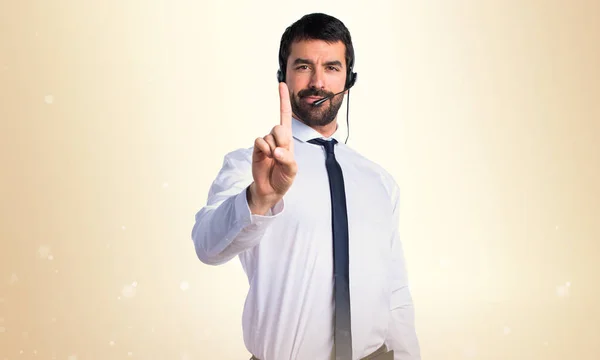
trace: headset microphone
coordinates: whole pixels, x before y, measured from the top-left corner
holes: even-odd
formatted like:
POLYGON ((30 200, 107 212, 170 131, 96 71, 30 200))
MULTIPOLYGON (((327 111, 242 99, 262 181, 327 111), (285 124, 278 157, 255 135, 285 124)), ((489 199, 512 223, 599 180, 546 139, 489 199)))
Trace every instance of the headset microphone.
MULTIPOLYGON (((354 79, 354 82, 348 87, 342 91, 337 93, 320 99, 312 103, 313 106, 318 106, 325 102, 326 101, 338 95, 343 93, 348 90, 354 85, 355 81, 354 79)), ((356 76, 355 77, 356 79, 356 76)))
POLYGON ((344 92, 349 89, 348 87, 348 89, 344 89, 344 90, 338 93, 322 98, 312 103, 313 106, 318 106, 325 102, 326 101, 333 98, 334 97, 338 95, 343 93, 344 92))

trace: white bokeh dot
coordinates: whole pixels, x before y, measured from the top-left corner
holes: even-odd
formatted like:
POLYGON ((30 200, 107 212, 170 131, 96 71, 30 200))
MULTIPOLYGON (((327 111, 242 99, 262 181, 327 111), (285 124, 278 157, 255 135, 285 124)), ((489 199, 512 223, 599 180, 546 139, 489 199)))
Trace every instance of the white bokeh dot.
POLYGON ((46 95, 44 98, 45 102, 48 104, 53 104, 54 100, 54 96, 52 95, 46 95))
POLYGON ((180 284, 180 289, 183 291, 187 291, 189 288, 189 283, 186 281, 182 281, 180 284))
POLYGON ((125 285, 122 290, 121 293, 121 295, 125 298, 131 298, 135 296, 136 291, 136 287, 131 285, 125 285))
POLYGON ((505 326, 503 330, 504 335, 509 335, 511 332, 512 331, 510 327, 506 326, 505 326))
POLYGON ((564 285, 562 285, 556 286, 556 295, 561 298, 566 298, 570 296, 570 283, 568 282, 564 285))
POLYGON ((44 259, 48 259, 49 256, 51 256, 50 248, 47 246, 40 246, 38 249, 38 254, 40 258, 44 259))
POLYGON ((15 273, 11 274, 11 275, 9 279, 9 284, 12 284, 10 285, 17 283, 19 279, 16 273, 15 273))

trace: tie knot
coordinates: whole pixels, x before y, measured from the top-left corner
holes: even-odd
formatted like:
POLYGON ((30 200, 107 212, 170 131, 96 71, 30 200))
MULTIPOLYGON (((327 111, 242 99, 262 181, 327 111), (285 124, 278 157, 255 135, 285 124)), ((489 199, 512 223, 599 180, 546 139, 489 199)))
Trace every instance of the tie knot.
POLYGON ((320 138, 316 138, 308 141, 310 143, 323 146, 325 149, 327 153, 329 153, 333 154, 334 152, 334 146, 337 142, 337 140, 336 139, 326 140, 320 138))

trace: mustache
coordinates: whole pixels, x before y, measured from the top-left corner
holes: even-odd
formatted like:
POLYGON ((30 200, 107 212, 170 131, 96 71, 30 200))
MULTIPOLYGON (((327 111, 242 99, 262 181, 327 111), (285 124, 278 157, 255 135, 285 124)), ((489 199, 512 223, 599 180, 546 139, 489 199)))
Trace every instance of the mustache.
POLYGON ((298 92, 298 97, 303 98, 303 97, 312 96, 325 97, 333 95, 335 93, 324 91, 325 90, 316 89, 312 88, 314 89, 305 89, 298 92))

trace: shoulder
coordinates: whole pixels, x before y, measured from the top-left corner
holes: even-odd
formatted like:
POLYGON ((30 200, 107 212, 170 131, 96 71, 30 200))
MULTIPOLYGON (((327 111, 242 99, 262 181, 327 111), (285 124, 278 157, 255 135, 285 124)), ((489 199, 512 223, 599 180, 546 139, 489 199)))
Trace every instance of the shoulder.
POLYGON ((224 155, 222 167, 225 169, 238 168, 243 168, 251 166, 252 160, 253 147, 248 148, 240 148, 230 151, 224 155))

